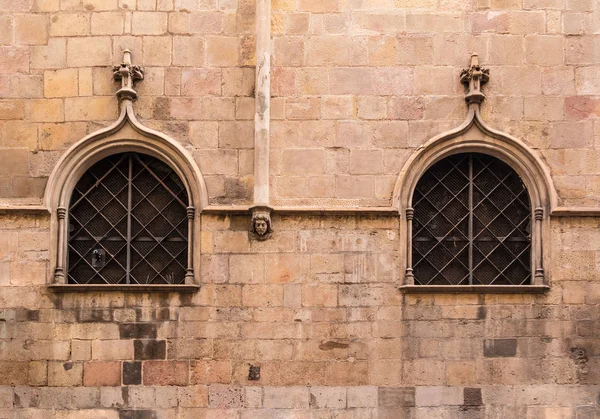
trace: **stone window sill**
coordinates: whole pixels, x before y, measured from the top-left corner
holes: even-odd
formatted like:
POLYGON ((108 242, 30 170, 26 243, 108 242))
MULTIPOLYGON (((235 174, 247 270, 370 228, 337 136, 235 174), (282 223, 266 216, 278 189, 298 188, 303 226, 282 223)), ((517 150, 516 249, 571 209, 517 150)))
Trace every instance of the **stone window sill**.
POLYGON ((546 285, 481 285, 477 286, 451 285, 404 285, 399 287, 402 292, 407 293, 472 293, 506 294, 537 294, 547 292, 551 288, 546 285))
POLYGON ((89 284, 53 284, 49 286, 50 290, 57 293, 62 293, 103 292, 122 292, 145 293, 167 293, 171 292, 186 293, 194 293, 200 289, 200 285, 190 284, 169 285, 167 284, 139 284, 135 285, 89 284))

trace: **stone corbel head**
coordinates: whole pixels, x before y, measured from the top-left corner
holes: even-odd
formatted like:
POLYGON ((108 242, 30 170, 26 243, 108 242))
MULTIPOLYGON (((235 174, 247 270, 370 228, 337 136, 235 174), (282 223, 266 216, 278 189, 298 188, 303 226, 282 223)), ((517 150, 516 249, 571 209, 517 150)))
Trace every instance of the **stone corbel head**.
POLYGON ((489 80, 489 69, 483 69, 479 64, 478 55, 474 53, 471 57, 471 63, 469 68, 461 71, 460 80, 467 88, 467 92, 465 98, 468 104, 474 103, 479 104, 484 100, 485 96, 481 90, 481 86, 489 80))
POLYGON ((133 83, 144 79, 144 69, 141 67, 136 65, 132 65, 131 60, 131 52, 125 49, 123 61, 120 65, 113 67, 113 76, 116 81, 121 81, 121 87, 116 93, 119 100, 129 100, 133 101, 137 99, 137 93, 133 88, 133 83))
POLYGON ((270 237, 273 231, 271 217, 271 209, 267 207, 254 207, 252 210, 252 218, 249 233, 250 238, 252 239, 261 241, 266 240, 270 237))

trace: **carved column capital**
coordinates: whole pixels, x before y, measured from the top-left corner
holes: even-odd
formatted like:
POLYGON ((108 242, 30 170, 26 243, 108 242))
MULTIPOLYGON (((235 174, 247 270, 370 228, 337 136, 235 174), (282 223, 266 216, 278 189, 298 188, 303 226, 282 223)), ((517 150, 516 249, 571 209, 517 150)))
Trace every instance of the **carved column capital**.
POLYGON ((195 215, 195 208, 192 206, 188 206, 186 209, 187 218, 189 219, 193 219, 195 215))
POLYGON ((67 210, 66 208, 62 207, 58 207, 57 210, 57 216, 59 220, 62 220, 66 218, 67 210))
POLYGON ((544 214, 543 208, 539 207, 534 210, 534 216, 536 221, 541 221, 543 218, 543 212, 544 214))
POLYGON ((414 209, 412 208, 406 208, 406 219, 409 220, 413 220, 414 216, 414 209))

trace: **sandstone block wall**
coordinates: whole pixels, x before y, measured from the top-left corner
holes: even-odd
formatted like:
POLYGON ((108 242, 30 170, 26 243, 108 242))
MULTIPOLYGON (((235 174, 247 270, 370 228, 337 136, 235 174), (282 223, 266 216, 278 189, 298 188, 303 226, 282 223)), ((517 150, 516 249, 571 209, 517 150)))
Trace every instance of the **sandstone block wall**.
MULTIPOLYGON (((455 419, 588 419, 600 417, 600 217, 552 217, 546 241, 550 292, 541 295, 523 294, 402 294, 398 289, 400 276, 399 221, 396 215, 273 214, 275 233, 266 242, 248 241, 249 215, 201 215, 200 289, 196 294, 107 292, 58 294, 50 291, 50 215, 0 209, 0 417, 13 419, 148 418, 455 419), (260 379, 249 380, 250 367, 260 367, 260 379)), ((273 205, 391 206, 392 191, 402 165, 427 139, 461 123, 466 111, 459 75, 472 51, 478 52, 481 64, 491 71, 482 112, 489 124, 526 142, 549 168, 562 206, 598 208, 600 200, 600 9, 593 0, 272 0, 271 196, 273 205)), ((121 61, 125 47, 147 72, 134 108, 143 124, 164 132, 192 151, 206 180, 211 205, 252 204, 254 143, 255 5, 253 0, 0 0, 0 204, 40 204, 48 176, 69 145, 115 120, 118 110, 111 67, 121 61)))
MULTIPOLYGON (((465 108, 458 76, 472 50, 479 53, 481 63, 492 71, 482 112, 492 125, 516 136, 537 150, 550 169, 563 204, 594 207, 600 202, 598 156, 600 82, 598 77, 600 12, 595 1, 407 0, 278 0, 272 2, 273 67, 272 86, 271 180, 273 204, 389 206, 397 174, 412 151, 426 140, 463 120, 465 108)), ((1 198, 36 201, 42 196, 46 178, 64 148, 116 117, 117 108, 110 68, 121 61, 123 48, 131 48, 135 62, 146 67, 146 78, 139 86, 138 114, 147 125, 166 132, 193 150, 207 180, 211 204, 250 203, 253 173, 253 153, 255 1, 251 0, 7 0, 0 3, 0 42, 1 198)))
POLYGON ((497 127, 525 141, 539 152, 551 169, 560 196, 566 205, 597 205, 597 193, 593 184, 597 183, 598 141, 598 46, 599 8, 594 3, 506 1, 350 1, 274 1, 273 27, 275 52, 273 78, 274 108, 280 104, 281 113, 276 112, 272 135, 274 168, 272 178, 276 200, 283 203, 335 202, 339 199, 364 205, 386 205, 401 167, 413 150, 429 138, 457 124, 464 116, 465 107, 458 75, 465 64, 464 51, 478 51, 482 63, 490 68, 491 80, 485 90, 489 97, 483 108, 484 117, 497 127), (298 146, 306 150, 303 159, 294 151, 298 146))
POLYGON ((134 63, 144 66, 147 78, 137 87, 140 97, 135 109, 146 125, 167 133, 190 148, 201 165, 211 192, 211 203, 231 203, 250 202, 252 186, 254 89, 254 50, 255 6, 253 1, 210 0, 206 1, 49 0, 7 1, 0 2, 0 105, 2 164, 0 195, 2 199, 37 202, 43 194, 46 179, 63 151, 77 140, 114 120, 117 115, 116 84, 112 79, 112 66, 121 62, 124 48, 131 49, 134 63))
POLYGON ((248 242, 246 216, 203 216, 202 287, 197 294, 76 293, 54 294, 46 286, 48 224, 45 217, 2 217, 0 247, 2 290, 0 294, 0 417, 13 418, 361 418, 553 418, 586 419, 598 416, 600 387, 600 283, 597 275, 600 256, 599 220, 587 218, 559 219, 552 223, 552 291, 541 295, 401 294, 397 288, 397 217, 333 216, 274 216, 278 229, 270 242, 248 242), (250 366, 261 367, 259 380, 249 380, 250 366))

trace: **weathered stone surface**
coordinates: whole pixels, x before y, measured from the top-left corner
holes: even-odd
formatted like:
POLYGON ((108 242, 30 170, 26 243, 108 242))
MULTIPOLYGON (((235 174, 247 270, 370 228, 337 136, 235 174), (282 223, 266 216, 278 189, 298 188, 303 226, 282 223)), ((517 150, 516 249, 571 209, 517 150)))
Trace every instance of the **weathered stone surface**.
POLYGON ((318 409, 344 409, 346 406, 346 388, 342 387, 311 387, 310 394, 310 407, 318 409))
POLYGON ((64 70, 48 71, 44 72, 44 96, 48 98, 57 97, 72 97, 78 95, 78 88, 79 84, 78 79, 78 71, 75 69, 62 69, 64 70))
POLYGON ((134 356, 136 360, 161 359, 166 359, 166 341, 162 340, 151 340, 145 339, 143 340, 134 340, 134 356))
POLYGON ((83 363, 79 362, 50 362, 48 365, 48 385, 50 386, 67 387, 82 385, 83 363))
POLYGON ((108 340, 92 340, 92 359, 97 360, 119 360, 126 359, 124 360, 132 359, 133 354, 134 354, 132 341, 108 340))
POLYGON ((296 409, 308 408, 310 396, 308 388, 304 387, 291 387, 287 388, 265 387, 264 390, 264 396, 263 403, 265 408, 296 409))
POLYGON ((395 418, 590 418, 597 414, 598 382, 599 225, 595 217, 544 217, 544 265, 552 287, 546 294, 404 294, 399 291, 406 249, 399 245, 404 221, 397 214, 355 215, 355 207, 390 207, 398 177, 407 161, 430 139, 460 124, 467 112, 458 75, 474 51, 490 74, 480 115, 491 125, 524 142, 548 169, 561 207, 594 209, 600 205, 600 105, 598 14, 590 0, 393 0, 272 0, 270 203, 275 206, 273 238, 261 243, 249 239, 247 208, 253 204, 255 112, 263 110, 255 72, 256 7, 263 0, 0 0, 0 377, 0 417, 48 419, 100 417, 115 418, 395 418), (110 125, 120 112, 111 67, 121 61, 124 49, 131 49, 133 62, 145 66, 146 78, 136 84, 135 114, 147 126, 168 134, 194 156, 205 179, 208 201, 196 204, 199 248, 194 248, 195 278, 202 286, 196 294, 107 292, 55 293, 48 291, 55 256, 54 219, 41 212, 5 210, 6 205, 41 205, 47 178, 68 147, 89 133, 110 125), (249 366, 260 367, 260 380, 249 380, 249 366), (213 208, 234 205, 235 216, 213 208), (311 208, 301 213, 282 209, 288 207, 311 208))
POLYGON ((243 401, 244 399, 242 389, 241 387, 236 387, 221 385, 213 385, 209 387, 208 401, 211 408, 239 408, 243 407, 243 401))
POLYGON ((143 385, 168 386, 184 386, 188 384, 189 380, 189 366, 188 362, 172 361, 147 361, 143 363, 143 385))
POLYGON ((123 370, 122 375, 122 380, 124 385, 138 385, 142 383, 142 362, 123 362, 122 366, 123 370))
POLYGON ((138 339, 155 339, 157 336, 157 325, 150 323, 123 323, 119 325, 119 333, 121 339, 129 339, 133 338, 138 339))
POLYGON ((83 385, 91 387, 106 386, 121 386, 121 362, 84 362, 83 385))

